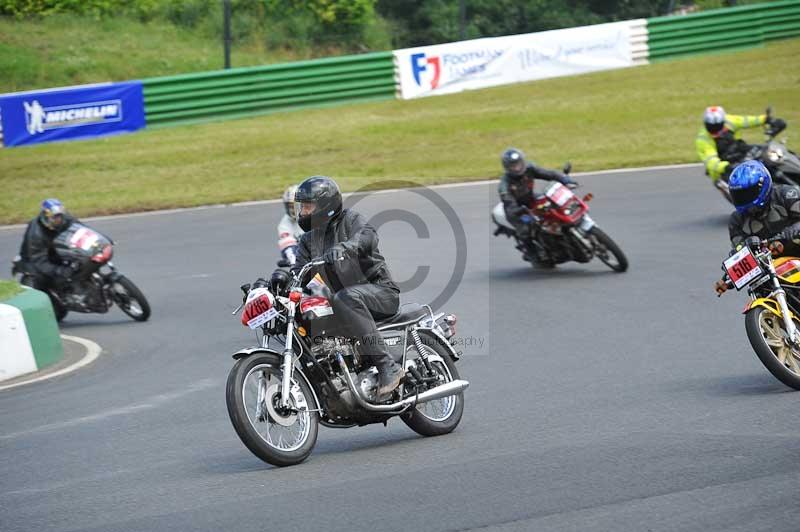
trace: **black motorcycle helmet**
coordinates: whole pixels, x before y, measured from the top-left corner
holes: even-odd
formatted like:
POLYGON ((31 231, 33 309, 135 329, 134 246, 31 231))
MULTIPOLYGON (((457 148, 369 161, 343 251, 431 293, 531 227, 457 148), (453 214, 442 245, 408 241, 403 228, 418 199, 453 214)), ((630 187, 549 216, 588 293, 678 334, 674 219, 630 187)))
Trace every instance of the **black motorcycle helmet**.
POLYGON ((301 228, 306 232, 325 225, 342 211, 342 197, 338 186, 331 178, 324 176, 313 176, 308 178, 300 184, 295 194, 297 220, 301 228))
POLYGON ((289 273, 282 269, 276 269, 272 274, 269 283, 269 285, 275 294, 280 295, 286 295, 289 284, 291 280, 289 273))
POLYGON ((501 162, 505 172, 512 177, 521 177, 524 173, 527 166, 524 153, 516 148, 509 148, 504 151, 501 157, 501 162))

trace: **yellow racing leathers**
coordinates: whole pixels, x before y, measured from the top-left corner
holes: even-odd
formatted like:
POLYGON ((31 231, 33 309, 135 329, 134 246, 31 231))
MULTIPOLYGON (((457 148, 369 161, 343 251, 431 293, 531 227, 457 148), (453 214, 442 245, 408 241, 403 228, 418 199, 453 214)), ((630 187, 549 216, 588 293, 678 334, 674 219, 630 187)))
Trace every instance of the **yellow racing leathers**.
POLYGON ((696 150, 699 158, 704 164, 708 176, 715 182, 726 173, 730 164, 739 162, 742 147, 746 145, 742 139, 741 130, 765 125, 767 120, 767 115, 733 115, 727 114, 725 121, 725 126, 719 133, 712 135, 703 127, 698 133, 695 140, 696 150))

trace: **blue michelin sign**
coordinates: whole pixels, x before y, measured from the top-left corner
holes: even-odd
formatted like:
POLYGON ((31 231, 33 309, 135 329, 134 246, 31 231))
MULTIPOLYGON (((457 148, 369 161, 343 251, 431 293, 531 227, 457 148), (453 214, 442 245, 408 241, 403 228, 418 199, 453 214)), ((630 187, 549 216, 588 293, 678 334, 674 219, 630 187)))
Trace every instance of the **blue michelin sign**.
POLYGON ((0 126, 2 130, 2 145, 7 146, 16 146, 46 142, 89 138, 135 131, 145 127, 145 118, 142 85, 141 81, 80 86, 0 95, 0 126))

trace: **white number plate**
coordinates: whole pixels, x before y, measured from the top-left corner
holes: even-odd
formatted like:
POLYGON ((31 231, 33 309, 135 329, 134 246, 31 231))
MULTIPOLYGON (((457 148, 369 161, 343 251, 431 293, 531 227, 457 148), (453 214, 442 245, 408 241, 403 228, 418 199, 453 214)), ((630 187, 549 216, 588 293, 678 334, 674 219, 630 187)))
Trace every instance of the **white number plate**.
POLYGON ((278 316, 278 311, 273 307, 267 311, 251 319, 247 323, 248 327, 252 329, 256 329, 278 316))
POLYGON ((735 287, 739 290, 745 287, 753 280, 762 276, 764 272, 757 260, 753 255, 748 247, 743 247, 742 249, 724 261, 723 265, 735 287))
POLYGON ((545 195, 555 204, 560 207, 567 203, 575 194, 568 188, 560 183, 555 182, 545 191, 545 195))

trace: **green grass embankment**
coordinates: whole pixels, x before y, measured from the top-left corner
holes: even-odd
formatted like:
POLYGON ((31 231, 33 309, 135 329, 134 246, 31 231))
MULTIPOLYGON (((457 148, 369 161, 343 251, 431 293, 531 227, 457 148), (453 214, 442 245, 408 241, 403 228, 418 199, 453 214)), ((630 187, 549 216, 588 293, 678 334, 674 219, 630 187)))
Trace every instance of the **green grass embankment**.
MULTIPOLYGON (((570 160, 577 171, 695 161, 694 142, 704 106, 721 103, 732 113, 761 113, 768 103, 789 123, 789 139, 800 126, 800 75, 794 67, 800 54, 800 39, 748 51, 706 56, 628 69, 541 81, 410 101, 393 101, 269 115, 241 120, 161 129, 105 139, 0 150, 0 223, 22 222, 33 216, 42 197, 58 196, 79 216, 280 197, 284 186, 318 172, 334 176, 346 191, 392 179, 412 179, 428 184, 484 179, 499 175, 499 153, 509 145, 524 149, 532 159, 551 167, 570 160)), ((748 136, 753 142, 762 138, 756 130, 748 136)), ((789 144, 800 149, 800 140, 789 144)))
MULTIPOLYGON (((165 21, 153 21, 146 23, 123 17, 102 18, 97 19, 66 14, 57 14, 37 19, 19 20, 9 17, 0 17, 0 93, 97 82, 116 81, 220 69, 224 66, 222 39, 195 30, 179 27, 165 21)), ((232 65, 238 67, 288 61, 308 58, 311 51, 265 51, 261 42, 247 41, 233 46, 232 65)))
POLYGON ((23 288, 15 281, 4 280, 0 279, 0 302, 7 300, 20 293, 23 291, 23 288))

